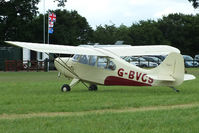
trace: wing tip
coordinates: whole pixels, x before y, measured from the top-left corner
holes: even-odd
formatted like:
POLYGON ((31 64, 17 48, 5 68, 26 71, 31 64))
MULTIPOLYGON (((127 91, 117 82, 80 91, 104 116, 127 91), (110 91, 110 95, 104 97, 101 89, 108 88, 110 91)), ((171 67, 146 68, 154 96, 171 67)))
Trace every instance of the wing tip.
POLYGON ((14 42, 16 41, 4 41, 5 43, 14 45, 14 42))
POLYGON ((3 41, 6 43, 11 43, 11 41, 3 41))

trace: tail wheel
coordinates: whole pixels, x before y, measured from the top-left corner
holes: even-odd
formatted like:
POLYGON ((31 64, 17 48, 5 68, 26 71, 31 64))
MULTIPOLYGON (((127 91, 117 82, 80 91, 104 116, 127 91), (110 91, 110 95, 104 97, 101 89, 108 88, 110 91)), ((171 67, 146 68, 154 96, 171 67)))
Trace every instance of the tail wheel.
POLYGON ((66 92, 71 90, 70 86, 66 84, 64 84, 61 88, 62 93, 63 92, 66 92))
POLYGON ((98 87, 97 89, 97 85, 90 85, 89 90, 90 91, 97 91, 98 87))

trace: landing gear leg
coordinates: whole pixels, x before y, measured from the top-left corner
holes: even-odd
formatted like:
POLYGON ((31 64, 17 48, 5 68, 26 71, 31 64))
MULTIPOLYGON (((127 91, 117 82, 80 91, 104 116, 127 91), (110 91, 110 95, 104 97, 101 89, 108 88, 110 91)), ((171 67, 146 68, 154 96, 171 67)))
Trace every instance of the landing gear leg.
POLYGON ((97 89, 97 85, 90 85, 89 87, 89 91, 97 91, 98 87, 97 89))
POLYGON ((71 81, 70 85, 66 84, 64 84, 61 88, 62 93, 63 92, 67 92, 71 90, 72 87, 79 83, 80 80, 76 78, 75 78, 71 81))
POLYGON ((169 87, 171 88, 176 92, 180 92, 180 90, 179 90, 174 87, 169 87))

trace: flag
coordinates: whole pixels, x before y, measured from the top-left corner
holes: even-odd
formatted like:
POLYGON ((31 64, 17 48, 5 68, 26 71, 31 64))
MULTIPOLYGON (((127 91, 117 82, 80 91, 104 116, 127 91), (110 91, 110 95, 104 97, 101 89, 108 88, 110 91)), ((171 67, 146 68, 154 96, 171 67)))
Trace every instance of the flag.
POLYGON ((49 21, 49 28, 53 28, 54 24, 54 22, 49 21))
POLYGON ((48 31, 49 34, 53 34, 53 31, 54 23, 56 20, 56 15, 53 13, 49 13, 49 18, 48 25, 49 31, 48 29, 49 33, 48 31))
POLYGON ((52 13, 49 14, 49 19, 51 22, 55 22, 56 20, 56 14, 52 13))
POLYGON ((48 32, 49 30, 49 34, 52 34, 53 32, 53 28, 50 28, 50 26, 48 32))

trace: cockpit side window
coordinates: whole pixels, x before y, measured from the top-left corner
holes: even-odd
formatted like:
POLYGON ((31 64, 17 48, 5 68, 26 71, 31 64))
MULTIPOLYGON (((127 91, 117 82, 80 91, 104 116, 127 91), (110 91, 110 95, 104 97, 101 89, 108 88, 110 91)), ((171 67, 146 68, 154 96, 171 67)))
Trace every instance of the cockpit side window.
POLYGON ((109 58, 105 57, 98 57, 97 66, 97 67, 106 69, 111 70, 115 70, 116 68, 116 66, 113 61, 112 62, 109 58))
POLYGON ((81 55, 80 60, 79 58, 79 63, 86 64, 88 64, 88 60, 89 62, 88 58, 89 59, 87 55, 81 55))
POLYGON ((94 66, 95 66, 95 65, 97 61, 97 56, 89 56, 89 65, 94 66))
POLYGON ((109 59, 111 58, 103 57, 94 56, 88 55, 90 56, 86 55, 74 55, 73 57, 73 61, 77 61, 82 64, 87 64, 91 66, 98 66, 96 67, 110 70, 115 70, 116 68, 116 66, 114 62, 109 59))
POLYGON ((111 70, 115 70, 116 68, 116 66, 113 61, 109 61, 107 69, 111 70))
POLYGON ((107 58, 103 57, 98 57, 97 67, 101 68, 105 68, 106 70, 108 62, 107 58))

